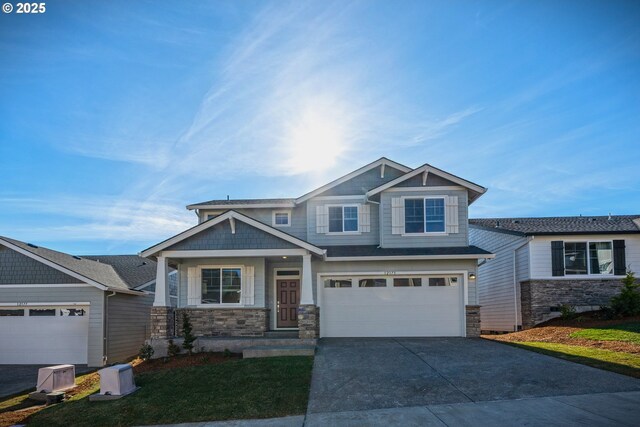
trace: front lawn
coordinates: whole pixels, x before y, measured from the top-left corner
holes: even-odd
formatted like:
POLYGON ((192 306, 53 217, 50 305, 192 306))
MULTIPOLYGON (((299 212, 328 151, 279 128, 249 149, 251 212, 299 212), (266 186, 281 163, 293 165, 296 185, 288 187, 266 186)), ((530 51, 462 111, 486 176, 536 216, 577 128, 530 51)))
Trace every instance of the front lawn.
POLYGON ((135 376, 136 384, 142 388, 130 396, 114 401, 90 402, 84 397, 47 408, 38 412, 27 420, 29 426, 122 426, 192 422, 233 419, 266 418, 303 414, 306 410, 310 384, 313 357, 279 357, 261 359, 229 360, 222 363, 143 372, 135 376))
POLYGON ((636 322, 628 323, 604 327, 584 329, 579 331, 573 332, 570 336, 573 338, 582 338, 591 340, 610 341, 620 341, 640 344, 640 323, 636 322))
POLYGON ((522 348, 544 354, 583 364, 597 368, 611 371, 635 377, 640 379, 640 356, 635 354, 599 349, 595 348, 544 342, 509 342, 509 344, 522 348))

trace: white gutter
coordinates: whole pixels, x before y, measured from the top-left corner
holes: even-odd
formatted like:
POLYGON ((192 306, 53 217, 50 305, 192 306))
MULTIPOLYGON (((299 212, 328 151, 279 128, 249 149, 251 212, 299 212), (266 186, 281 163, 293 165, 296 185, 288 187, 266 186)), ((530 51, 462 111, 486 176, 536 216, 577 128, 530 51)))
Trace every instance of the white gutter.
POLYGON ((517 251, 529 243, 531 239, 527 238, 525 241, 513 249, 512 253, 513 273, 513 279, 514 301, 514 310, 515 316, 514 329, 517 333, 518 319, 518 298, 517 285, 518 287, 517 279, 516 256, 517 251))

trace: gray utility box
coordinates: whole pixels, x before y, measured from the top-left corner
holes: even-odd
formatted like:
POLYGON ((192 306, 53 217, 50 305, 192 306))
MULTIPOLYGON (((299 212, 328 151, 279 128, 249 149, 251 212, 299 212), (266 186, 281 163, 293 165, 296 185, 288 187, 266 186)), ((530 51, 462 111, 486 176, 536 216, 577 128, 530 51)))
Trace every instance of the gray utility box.
POLYGON ((75 365, 59 365, 53 366, 38 369, 38 375, 36 389, 37 392, 43 392, 48 393, 56 391, 63 391, 75 387, 75 365))
POLYGON ((128 364, 119 364, 102 369, 98 371, 100 378, 100 393, 95 395, 90 396, 90 400, 110 400, 117 399, 132 393, 138 389, 135 384, 132 366, 128 364))

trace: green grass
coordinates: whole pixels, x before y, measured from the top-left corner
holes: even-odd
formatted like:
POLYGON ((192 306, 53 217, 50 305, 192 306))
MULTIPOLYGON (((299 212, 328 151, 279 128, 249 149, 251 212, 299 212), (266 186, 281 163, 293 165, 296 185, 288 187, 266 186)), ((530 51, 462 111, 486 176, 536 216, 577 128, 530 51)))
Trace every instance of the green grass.
POLYGON ((29 426, 118 426, 177 423, 233 419, 277 417, 305 413, 307 405, 313 359, 309 357, 278 357, 274 358, 235 360, 219 364, 180 368, 146 373, 136 376, 136 384, 142 388, 130 396, 119 400, 102 402, 91 402, 86 398, 57 405, 39 412, 27 421, 29 426))
POLYGON ((557 343, 539 342, 504 342, 507 344, 544 354, 602 369, 607 370, 634 377, 640 378, 640 355, 594 348, 561 344, 557 343))
POLYGON ((636 344, 640 344, 640 322, 632 322, 634 323, 629 323, 598 328, 590 328, 575 332, 570 335, 573 338, 580 338, 592 340, 613 341, 618 341, 631 342, 636 344))

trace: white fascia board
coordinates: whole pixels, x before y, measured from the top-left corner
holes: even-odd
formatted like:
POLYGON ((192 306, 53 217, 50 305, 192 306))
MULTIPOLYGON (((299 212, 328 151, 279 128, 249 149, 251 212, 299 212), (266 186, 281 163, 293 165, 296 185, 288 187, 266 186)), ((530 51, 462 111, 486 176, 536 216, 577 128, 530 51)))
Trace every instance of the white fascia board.
POLYGON ((288 202, 286 203, 280 203, 258 204, 236 204, 232 205, 226 204, 216 205, 218 204, 208 204, 188 205, 187 208, 188 210, 201 209, 199 210, 212 209, 222 209, 226 210, 233 209, 240 209, 279 208, 292 208, 297 205, 293 202, 288 202))
POLYGON ((309 252, 304 249, 262 249, 258 250, 248 249, 241 249, 239 250, 189 250, 167 251, 162 251, 162 256, 169 258, 206 258, 210 257, 214 258, 225 257, 257 257, 280 256, 300 256, 305 255, 309 252))
POLYGON ((433 167, 427 164, 424 165, 405 174, 387 183, 373 189, 367 192, 367 197, 370 197, 397 185, 397 184, 415 176, 425 172, 434 174, 467 188, 477 192, 481 194, 485 193, 487 189, 463 179, 441 170, 433 167))
POLYGON ((295 203, 298 204, 302 203, 312 198, 318 194, 320 194, 326 191, 359 175, 383 164, 394 168, 406 173, 412 169, 385 158, 382 158, 378 160, 362 167, 317 189, 310 192, 296 199, 295 203))
MULTIPOLYGON (((142 290, 147 287, 155 283, 156 281, 155 277, 154 279, 151 280, 145 283, 134 288, 132 289, 137 290, 142 290)), ((178 271, 177 270, 173 270, 175 271, 172 271, 168 274, 169 276, 174 275, 176 275, 178 271)))
POLYGON ((490 259, 495 258, 495 254, 488 254, 484 255, 419 255, 397 256, 377 256, 365 257, 367 256, 359 257, 358 256, 352 257, 325 257, 325 261, 329 262, 344 261, 393 261, 416 260, 444 260, 453 259, 457 260, 462 259, 490 259))
POLYGON ((224 221, 233 218, 266 232, 320 256, 324 254, 323 250, 302 240, 260 222, 238 212, 230 210, 220 216, 204 222, 189 229, 159 244, 149 248, 141 252, 139 256, 146 257, 154 255, 168 247, 224 221))
POLYGON ((93 287, 95 286, 85 283, 72 283, 68 284, 6 284, 0 285, 0 290, 6 288, 68 288, 89 287, 93 287))
POLYGON ((3 239, 0 239, 2 244, 17 252, 48 266, 53 268, 79 280, 85 282, 102 290, 111 290, 108 286, 102 284, 86 277, 74 271, 62 266, 43 257, 21 248, 3 239))

